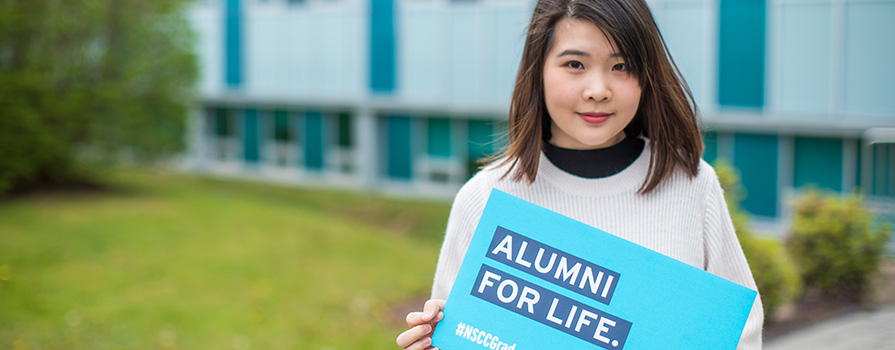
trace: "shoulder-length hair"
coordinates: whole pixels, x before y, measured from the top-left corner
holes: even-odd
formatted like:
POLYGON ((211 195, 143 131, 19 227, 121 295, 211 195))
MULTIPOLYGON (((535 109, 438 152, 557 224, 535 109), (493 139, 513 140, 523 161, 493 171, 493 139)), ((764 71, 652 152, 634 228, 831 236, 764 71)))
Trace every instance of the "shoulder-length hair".
POLYGON ((649 9, 643 0, 539 0, 532 15, 509 111, 507 149, 498 157, 503 159, 502 164, 511 164, 504 178, 518 167, 511 179, 531 183, 535 180, 541 149, 550 137, 550 121, 545 104, 543 75, 546 56, 552 46, 557 23, 566 18, 585 20, 594 24, 610 37, 634 76, 638 78, 641 89, 641 98, 637 112, 625 131, 630 138, 640 135, 648 138, 652 155, 648 173, 638 192, 644 194, 653 190, 679 167, 690 177, 696 176, 704 147, 696 118, 696 105, 691 93, 670 55, 649 9))

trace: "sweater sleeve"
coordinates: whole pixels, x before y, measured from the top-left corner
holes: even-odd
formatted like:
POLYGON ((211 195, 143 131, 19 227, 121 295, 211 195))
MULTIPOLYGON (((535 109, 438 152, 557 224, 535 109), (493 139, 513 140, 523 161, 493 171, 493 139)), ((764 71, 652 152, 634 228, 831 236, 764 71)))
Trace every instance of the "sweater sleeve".
POLYGON ((463 260, 490 193, 490 186, 484 186, 480 178, 474 177, 462 187, 455 197, 449 216, 445 236, 437 263, 431 294, 431 298, 438 299, 447 299, 463 260))
MULTIPOLYGON (((707 192, 706 211, 704 225, 706 264, 706 271, 734 282, 753 290, 757 290, 755 282, 735 232, 730 215, 723 196, 723 191, 713 172, 713 182, 707 192)), ((737 349, 742 350, 754 350, 762 348, 762 331, 764 316, 760 295, 757 295, 748 318, 737 349)))

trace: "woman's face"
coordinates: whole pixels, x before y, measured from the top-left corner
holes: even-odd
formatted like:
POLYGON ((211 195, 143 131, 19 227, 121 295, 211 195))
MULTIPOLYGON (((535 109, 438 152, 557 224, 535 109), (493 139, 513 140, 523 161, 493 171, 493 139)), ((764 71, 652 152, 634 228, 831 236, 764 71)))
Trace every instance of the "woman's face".
POLYGON ((554 33, 553 46, 547 54, 544 70, 544 93, 547 110, 551 119, 551 138, 549 142, 558 147, 573 149, 595 149, 613 146, 625 138, 624 128, 630 123, 637 111, 641 95, 641 88, 637 78, 630 74, 627 66, 614 44, 598 27, 587 21, 567 18, 557 23, 554 33))

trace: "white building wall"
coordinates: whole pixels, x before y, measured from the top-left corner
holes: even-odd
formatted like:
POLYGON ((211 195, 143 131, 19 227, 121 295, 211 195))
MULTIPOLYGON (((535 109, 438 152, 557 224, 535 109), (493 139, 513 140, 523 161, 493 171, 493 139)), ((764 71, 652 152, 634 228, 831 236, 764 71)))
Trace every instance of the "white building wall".
POLYGON ((200 93, 205 96, 219 96, 226 93, 237 93, 246 98, 258 97, 265 100, 280 99, 313 99, 320 98, 346 100, 365 98, 367 79, 366 74, 368 34, 365 2, 359 0, 309 1, 300 5, 290 5, 284 1, 257 2, 245 0, 242 4, 242 84, 234 91, 228 91, 224 83, 225 60, 224 1, 199 2, 190 12, 190 19, 198 35, 197 49, 201 74, 199 85, 200 93))
POLYGON ((770 75, 779 77, 780 84, 775 93, 777 99, 771 99, 777 103, 769 107, 785 113, 793 113, 817 120, 821 118, 829 120, 831 110, 835 104, 830 103, 833 98, 831 77, 832 67, 831 3, 782 3, 779 8, 781 24, 780 31, 777 35, 780 45, 773 60, 777 62, 775 70, 770 75))
POLYGON ((895 1, 890 0, 876 1, 848 1, 845 10, 845 59, 843 72, 845 76, 845 94, 844 107, 847 112, 877 114, 877 116, 868 116, 866 119, 881 120, 882 115, 888 115, 887 119, 891 121, 895 112, 895 40, 892 36, 895 32, 895 1))
POLYGON ((367 79, 361 74, 362 66, 368 61, 361 48, 367 45, 366 28, 361 25, 368 22, 363 18, 364 8, 359 6, 357 2, 344 0, 336 2, 310 2, 306 4, 291 6, 281 1, 268 4, 248 3, 245 13, 245 38, 244 44, 245 64, 245 94, 266 98, 277 97, 311 99, 319 98, 336 99, 354 99, 362 97, 367 79))
POLYGON ((222 6, 218 3, 202 3, 196 5, 188 14, 189 20, 192 24, 196 34, 196 52, 198 57, 199 75, 198 88, 202 95, 212 94, 216 93, 223 88, 224 54, 224 42, 222 6))
POLYGON ((711 45, 713 27, 710 23, 716 19, 717 15, 706 11, 713 6, 710 0, 654 0, 648 2, 671 55, 689 86, 698 106, 702 109, 715 109, 716 96, 712 91, 717 74, 713 73, 717 70, 716 64, 707 53, 713 51, 716 47, 711 45))
POLYGON ((520 59, 532 4, 527 1, 487 1, 472 3, 453 3, 445 1, 428 1, 398 0, 397 5, 397 99, 424 104, 478 106, 508 106, 520 59))

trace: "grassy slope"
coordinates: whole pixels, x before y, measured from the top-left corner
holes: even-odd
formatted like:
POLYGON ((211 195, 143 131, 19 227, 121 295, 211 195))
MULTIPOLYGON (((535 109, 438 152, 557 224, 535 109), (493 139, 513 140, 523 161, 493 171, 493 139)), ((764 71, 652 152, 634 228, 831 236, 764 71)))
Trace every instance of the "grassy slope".
POLYGON ((55 193, 15 199, 0 204, 0 273, 0 309, 0 348, 14 347, 72 349, 351 349, 392 349, 403 317, 394 313, 395 304, 427 294, 448 210, 448 204, 390 200, 360 194, 307 190, 169 175, 128 173, 114 175, 115 191, 100 193, 55 193))

